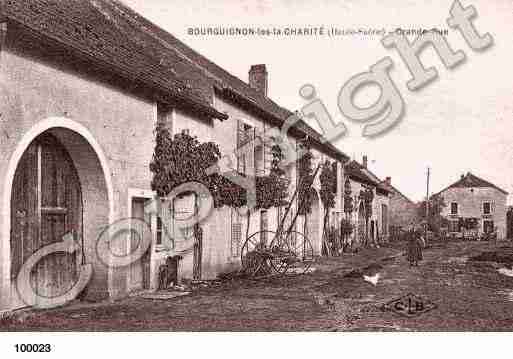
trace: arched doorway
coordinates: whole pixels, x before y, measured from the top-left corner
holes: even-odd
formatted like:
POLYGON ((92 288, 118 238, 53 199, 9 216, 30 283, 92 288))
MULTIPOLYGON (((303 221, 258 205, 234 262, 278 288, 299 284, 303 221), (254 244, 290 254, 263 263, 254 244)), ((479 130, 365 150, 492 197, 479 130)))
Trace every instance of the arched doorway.
MULTIPOLYGON (((73 233, 76 238, 82 238, 83 219, 82 192, 79 177, 70 155, 60 141, 50 133, 43 133, 34 139, 23 154, 19 162, 14 176, 11 199, 11 233, 10 237, 11 259, 11 280, 14 281, 22 265, 34 252, 47 245, 61 241, 63 236, 68 233, 73 233)), ((65 293, 76 281, 77 269, 80 259, 76 253, 70 254, 60 252, 46 256, 39 261, 31 273, 31 284, 38 295, 45 297, 54 297, 65 293)))
MULTIPOLYGON (((80 185, 82 198, 82 225, 80 242, 83 246, 83 250, 86 264, 93 264, 93 275, 87 287, 87 300, 105 299, 109 296, 114 298, 127 292, 123 284, 125 277, 123 270, 116 270, 106 266, 96 255, 96 245, 97 240, 109 225, 114 222, 114 190, 111 170, 105 153, 93 134, 84 126, 76 121, 60 117, 51 117, 40 121, 28 130, 17 143, 16 147, 10 156, 1 193, 1 203, 0 230, 3 241, 0 246, 0 260, 3 264, 0 268, 0 310, 10 310, 26 306, 25 302, 19 297, 15 280, 17 273, 12 257, 11 244, 12 222, 15 218, 16 209, 11 208, 12 197, 16 195, 14 190, 16 173, 21 162, 26 163, 22 158, 35 140, 43 135, 52 135, 67 152, 76 171, 80 185)), ((18 215, 25 215, 21 211, 18 215)))

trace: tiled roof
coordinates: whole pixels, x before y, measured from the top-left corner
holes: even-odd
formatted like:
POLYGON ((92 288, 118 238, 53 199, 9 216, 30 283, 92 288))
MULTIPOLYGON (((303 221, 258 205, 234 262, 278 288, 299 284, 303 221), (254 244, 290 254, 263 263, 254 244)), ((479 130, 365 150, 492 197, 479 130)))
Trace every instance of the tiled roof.
POLYGON ((394 186, 390 184, 389 185, 386 181, 382 181, 381 184, 383 186, 391 193, 396 193, 398 194, 410 203, 415 204, 415 202, 414 202, 400 191, 394 186))
POLYGON ((369 170, 355 160, 352 160, 346 164, 345 168, 344 168, 349 177, 356 181, 377 187, 377 189, 388 194, 390 190, 382 181, 369 170))
POLYGON ((440 193, 450 188, 472 188, 487 187, 494 188, 503 193, 508 195, 508 192, 489 182, 469 172, 464 176, 463 176, 457 181, 439 192, 440 193))
POLYGON ((187 61, 165 47, 158 41, 130 23, 110 0, 3 0, 2 15, 9 20, 28 28, 65 46, 96 64, 129 80, 139 83, 163 93, 168 97, 171 103, 183 104, 213 117, 224 119, 226 115, 219 113, 211 106, 212 100, 212 86, 198 70, 187 61))
POLYGON ((356 161, 354 160, 353 160, 346 164, 344 168, 345 171, 348 176, 356 181, 363 183, 368 184, 375 186, 377 186, 379 183, 373 179, 368 175, 364 172, 364 170, 363 166, 356 161))
MULTIPOLYGON (((218 118, 228 118, 211 107, 214 89, 226 96, 236 98, 239 103, 244 103, 265 119, 279 126, 293 114, 233 75, 192 49, 169 33, 149 21, 119 1, 115 0, 5 0, 2 11, 9 20, 14 21, 77 51, 89 58, 104 65, 131 80, 143 82, 145 85, 165 91, 175 103, 191 106, 218 118)), ((330 143, 322 143, 320 134, 303 121, 299 121, 291 131, 297 137, 309 136, 320 150, 344 161, 350 158, 330 143)))
MULTIPOLYGON (((186 59, 192 64, 202 71, 208 78, 212 80, 217 91, 223 95, 231 97, 246 103, 250 107, 266 119, 273 121, 279 126, 294 113, 280 106, 263 94, 249 86, 250 85, 231 74, 172 35, 151 22, 120 2, 115 0, 101 0, 110 3, 119 9, 133 24, 137 24, 139 29, 150 35, 156 40, 160 42, 162 46, 175 51, 182 59, 186 59)), ((337 157, 342 160, 347 161, 349 157, 329 142, 321 143, 321 135, 302 120, 294 125, 299 131, 301 137, 308 136, 312 139, 324 150, 337 157)))

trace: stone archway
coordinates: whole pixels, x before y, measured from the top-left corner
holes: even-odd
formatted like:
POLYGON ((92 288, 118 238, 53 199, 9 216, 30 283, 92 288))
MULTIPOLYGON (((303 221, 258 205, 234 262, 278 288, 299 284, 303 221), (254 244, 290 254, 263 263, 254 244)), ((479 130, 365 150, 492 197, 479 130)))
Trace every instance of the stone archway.
MULTIPOLYGON (((31 142, 18 164, 14 179, 11 195, 11 229, 10 238, 11 260, 11 280, 15 281, 23 265, 33 253, 44 247, 61 242, 66 234, 78 240, 83 237, 83 211, 82 192, 79 178, 73 162, 66 149, 55 136, 46 131, 31 142)), ((32 288, 42 297, 56 297, 67 293, 78 278, 79 267, 83 256, 76 252, 72 253, 56 252, 41 258, 33 268, 30 280, 32 288)))
POLYGON ((42 136, 50 136, 62 146, 62 150, 67 153, 70 162, 74 167, 81 188, 82 200, 81 208, 82 224, 80 240, 84 246, 84 254, 86 262, 92 264, 94 269, 94 275, 89 285, 87 294, 91 298, 104 298, 108 296, 108 268, 98 261, 95 252, 95 240, 99 235, 113 220, 113 189, 109 170, 106 158, 101 148, 92 135, 85 127, 74 121, 63 118, 49 118, 38 123, 25 134, 10 159, 3 188, 2 210, 3 215, 1 256, 3 264, 1 270, 2 288, 1 308, 12 309, 24 306, 17 294, 13 277, 16 273, 11 273, 12 253, 11 245, 13 188, 16 172, 26 152, 34 141, 42 136))

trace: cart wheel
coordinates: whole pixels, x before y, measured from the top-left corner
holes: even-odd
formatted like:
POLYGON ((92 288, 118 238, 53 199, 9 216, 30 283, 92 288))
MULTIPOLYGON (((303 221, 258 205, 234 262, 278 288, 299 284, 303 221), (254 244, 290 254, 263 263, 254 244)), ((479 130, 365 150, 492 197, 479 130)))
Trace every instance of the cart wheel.
POLYGON ((268 245, 273 239, 275 237, 276 233, 272 231, 260 231, 254 233, 247 238, 241 249, 241 261, 242 269, 248 274, 252 276, 263 275, 270 274, 272 268, 269 262, 270 253, 268 245))
POLYGON ((308 238, 301 233, 296 231, 290 231, 274 238, 270 246, 270 250, 273 255, 270 261, 272 266, 277 273, 283 274, 287 272, 298 274, 306 273, 312 264, 314 259, 313 248, 308 238))

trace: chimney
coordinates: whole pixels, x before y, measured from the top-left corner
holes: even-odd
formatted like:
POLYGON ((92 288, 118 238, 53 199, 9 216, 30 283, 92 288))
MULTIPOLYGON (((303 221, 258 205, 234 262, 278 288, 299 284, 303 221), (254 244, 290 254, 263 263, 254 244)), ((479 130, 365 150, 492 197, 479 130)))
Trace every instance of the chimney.
POLYGON ((391 183, 391 177, 386 177, 385 181, 387 185, 389 185, 390 187, 391 183))
POLYGON ((460 178, 463 180, 465 176, 464 173, 463 175, 462 173, 460 178))
POLYGON ((259 64, 257 65, 252 65, 249 71, 249 85, 265 96, 267 96, 268 90, 268 75, 265 64, 259 64))
POLYGON ((368 164, 368 160, 367 155, 364 155, 362 161, 362 163, 363 167, 367 169, 368 164))

